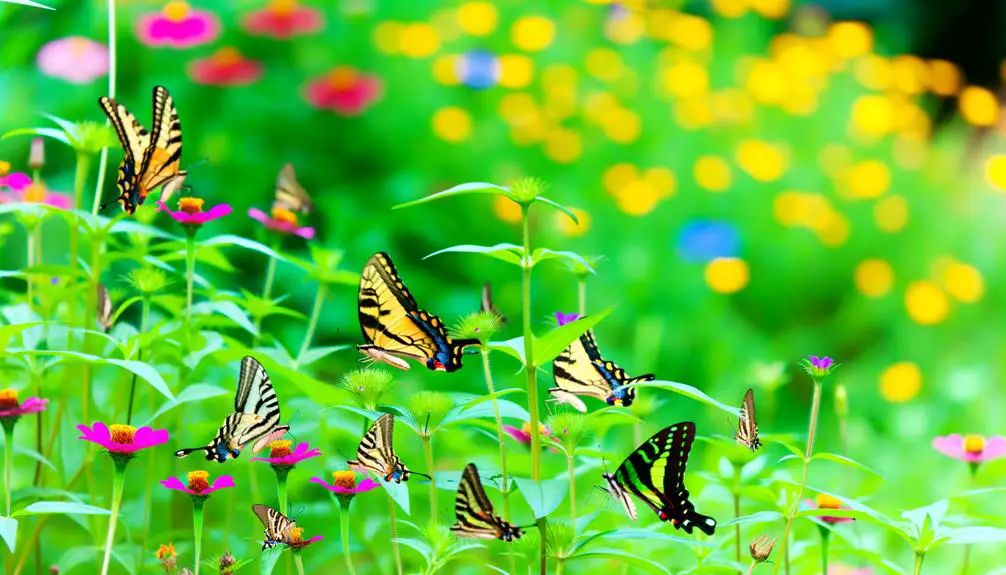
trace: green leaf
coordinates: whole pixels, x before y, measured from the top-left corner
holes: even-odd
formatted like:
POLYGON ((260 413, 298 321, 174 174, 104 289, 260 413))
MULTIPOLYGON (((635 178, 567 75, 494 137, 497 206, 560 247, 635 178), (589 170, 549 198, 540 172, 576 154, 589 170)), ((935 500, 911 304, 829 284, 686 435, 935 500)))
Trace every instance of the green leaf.
POLYGON ((783 518, 783 514, 775 511, 763 511, 752 514, 734 518, 718 525, 717 527, 725 527, 738 524, 742 525, 754 523, 767 523, 777 521, 783 518))
MULTIPOLYGON (((495 414, 492 402, 486 402, 485 397, 470 401, 469 396, 460 398, 464 401, 469 400, 468 404, 453 408, 446 414, 437 427, 441 427, 450 424, 480 418, 494 418, 495 414)), ((497 399, 496 404, 499 409, 500 417, 504 419, 515 419, 523 422, 530 419, 529 413, 521 406, 506 400, 497 399)), ((507 392, 515 392, 521 390, 507 390, 507 392)))
POLYGON ((461 195, 482 194, 496 194, 510 197, 509 189, 505 187, 489 183, 479 182, 471 182, 458 185, 453 187, 416 200, 392 206, 392 210, 401 209, 430 202, 437 200, 461 195))
POLYGON ((419 539, 411 538, 398 538, 394 541, 411 549, 421 554, 428 564, 433 561, 434 551, 426 542, 419 539))
POLYGON ((502 352, 517 359, 522 365, 526 365, 524 354, 524 348, 523 337, 522 336, 501 342, 489 342, 488 347, 492 350, 502 352))
POLYGON ((149 384, 160 393, 169 400, 174 401, 175 397, 157 370, 147 363, 131 360, 106 359, 101 362, 121 367, 133 373, 149 384))
POLYGON ((406 515, 410 515, 410 496, 408 486, 404 483, 397 483, 393 481, 389 482, 384 482, 382 478, 377 481, 384 487, 384 489, 391 498, 401 509, 406 515))
POLYGON ((531 508, 536 519, 544 518, 555 510, 565 499, 569 486, 568 479, 554 479, 537 482, 528 478, 514 477, 513 479, 525 500, 531 508))
POLYGON ((696 400, 721 410, 729 414, 734 417, 740 418, 740 409, 722 403, 712 398, 700 390, 690 385, 675 382, 660 380, 654 380, 635 383, 628 386, 637 388, 651 387, 667 389, 696 400))
POLYGON ((57 514, 80 515, 109 515, 110 511, 105 509, 81 503, 71 502, 47 502, 43 501, 34 503, 19 511, 13 513, 14 516, 34 514, 57 514))
POLYGON ((0 351, 5 350, 11 339, 26 330, 33 327, 45 324, 47 322, 37 321, 30 322, 27 322, 15 324, 0 326, 0 351))
POLYGON ((423 258, 426 259, 445 253, 477 253, 486 255, 515 265, 521 267, 523 263, 523 248, 514 244, 506 243, 502 243, 492 246, 464 245, 458 245, 446 248, 430 254, 423 258))
POLYGON ((820 459, 824 460, 833 461, 848 466, 853 467, 872 474, 883 479, 883 476, 878 472, 867 466, 849 458, 841 455, 824 452, 815 454, 811 457, 811 461, 820 459))
POLYGON ((181 404, 190 403, 206 399, 223 395, 231 395, 234 391, 206 384, 199 383, 186 386, 173 401, 165 402, 148 420, 145 424, 149 425, 155 421, 160 416, 181 404))
POLYGON ((550 199, 543 196, 537 196, 535 200, 560 211, 566 215, 575 223, 579 226, 579 221, 576 215, 568 208, 550 199))
POLYGON ((285 257, 263 244, 249 239, 234 235, 228 234, 216 236, 207 240, 198 242, 200 246, 229 246, 234 245, 258 252, 281 261, 287 261, 285 257))
POLYGON ((575 266, 581 266, 590 274, 596 274, 596 271, 584 257, 574 252, 568 251, 556 251, 545 248, 539 248, 533 251, 532 261, 532 265, 536 265, 541 262, 550 259, 559 259, 575 266))
POLYGON ((616 549, 603 548, 579 553, 566 559, 566 563, 584 559, 597 559, 618 561, 641 569, 648 572, 666 575, 672 573, 659 564, 648 559, 616 549))
POLYGON ((5 517, 0 517, 0 535, 12 554, 15 550, 17 538, 17 530, 18 522, 16 519, 5 517))
MULTIPOLYGON (((5 133, 0 139, 6 139, 13 136, 28 135, 41 136, 55 139, 67 145, 71 145, 70 139, 64 131, 58 129, 46 127, 38 127, 34 128, 21 128, 12 130, 5 133)), ((0 0, 6 2, 11 0, 0 0)))
POLYGON ((348 349, 354 349, 355 346, 347 344, 341 345, 312 348, 307 351, 300 360, 298 365, 302 368, 318 361, 331 354, 348 349))
MULTIPOLYGON (((767 440, 763 437, 764 442, 770 442, 776 443, 782 446, 792 453, 795 457, 801 460, 805 460, 805 454, 803 450, 795 445, 791 443, 785 441, 777 440, 767 440)), ((779 460, 782 461, 789 458, 785 457, 779 460)))
POLYGON ((222 315, 230 320, 235 324, 254 336, 258 336, 258 331, 249 318, 247 313, 243 309, 233 302, 229 301, 209 301, 205 302, 201 302, 193 306, 192 311, 193 315, 210 315, 216 313, 222 315))
POLYGON ((1006 529, 997 528, 988 526, 970 526, 948 530, 950 536, 945 543, 954 545, 963 544, 986 543, 999 542, 1006 541, 1006 529))
POLYGON ((259 563, 259 571, 260 575, 271 575, 278 561, 284 550, 283 546, 277 546, 269 549, 262 550, 259 563))
POLYGON ((540 337, 535 336, 533 345, 534 361, 537 366, 545 365, 553 360, 567 347, 587 331, 593 328, 612 312, 616 308, 610 307, 602 311, 579 319, 553 329, 540 337))

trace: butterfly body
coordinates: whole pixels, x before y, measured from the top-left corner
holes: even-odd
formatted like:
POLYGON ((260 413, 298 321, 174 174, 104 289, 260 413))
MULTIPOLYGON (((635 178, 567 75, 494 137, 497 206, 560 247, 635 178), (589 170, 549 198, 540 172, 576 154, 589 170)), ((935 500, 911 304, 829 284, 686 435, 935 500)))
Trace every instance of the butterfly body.
POLYGON ((460 537, 483 539, 495 539, 507 542, 511 542, 520 538, 524 532, 522 528, 514 525, 495 514, 491 502, 485 492, 475 465, 470 462, 463 472, 455 500, 456 524, 451 526, 451 531, 460 537))
POLYGON ((631 384, 655 379, 652 374, 632 378, 627 375, 623 369, 613 362, 605 359, 601 356, 592 332, 587 331, 579 338, 570 344, 553 362, 553 374, 556 387, 549 390, 553 397, 562 397, 563 393, 593 397, 610 405, 626 407, 631 406, 635 398, 635 392, 631 384))
POLYGON ((676 528, 691 534, 696 527, 708 535, 713 535, 717 522, 712 518, 696 512, 684 483, 688 454, 695 437, 695 427, 693 422, 682 422, 661 430, 631 453, 613 474, 604 473, 603 477, 609 483, 609 492, 621 502, 629 516, 635 519, 637 512, 628 495, 633 494, 651 508, 661 521, 668 521, 676 528))
POLYGON ((752 389, 748 389, 744 397, 741 409, 741 416, 739 420, 737 433, 735 435, 735 440, 746 446, 753 452, 757 451, 762 445, 759 435, 758 425, 756 419, 754 397, 752 389))
POLYGON ((112 123, 124 152, 119 168, 117 183, 119 194, 115 201, 120 203, 124 211, 130 214, 134 213, 138 205, 143 204, 150 192, 161 186, 161 199, 166 200, 181 185, 188 172, 179 168, 182 149, 182 131, 173 99, 164 86, 156 86, 153 90, 153 127, 150 133, 139 123, 134 115, 120 103, 109 97, 99 98, 99 105, 112 123))
POLYGON ((480 344, 476 339, 468 339, 455 341, 449 336, 443 323, 438 317, 420 309, 399 276, 389 256, 381 251, 370 258, 361 274, 358 302, 359 320, 366 344, 357 347, 361 352, 378 361, 382 361, 400 369, 408 369, 408 364, 399 360, 403 358, 423 362, 429 370, 451 372, 462 368, 461 358, 466 347, 480 344))

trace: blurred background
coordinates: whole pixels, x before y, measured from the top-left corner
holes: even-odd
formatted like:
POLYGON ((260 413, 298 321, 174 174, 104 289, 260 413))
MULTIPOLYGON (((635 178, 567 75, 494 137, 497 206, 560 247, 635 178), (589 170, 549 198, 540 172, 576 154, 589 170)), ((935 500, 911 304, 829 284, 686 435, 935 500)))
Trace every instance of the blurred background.
MULTIPOLYGON (((424 256, 451 245, 519 242, 519 212, 505 200, 473 195, 391 212, 390 207, 468 181, 504 183, 530 175, 548 182, 547 196, 576 210, 579 226, 545 207, 532 213, 532 244, 602 258, 587 283, 587 311, 619 306, 594 332, 603 352, 628 370, 694 385, 728 404, 752 384, 768 393, 765 416, 776 432, 803 431, 811 387, 794 363, 805 354, 828 354, 843 364, 834 380, 850 390, 849 453, 897 481, 861 486, 844 474, 822 475, 817 486, 870 497, 877 507, 910 508, 929 503, 968 481, 964 466, 948 469, 928 442, 937 433, 1000 433, 1004 414, 1003 250, 1006 178, 1001 92, 1004 8, 1001 2, 706 0, 670 2, 414 2, 393 0, 163 2, 119 1, 116 97, 149 126, 150 88, 164 84, 174 96, 184 132, 184 159, 194 194, 236 210, 210 229, 273 242, 248 208, 269 209, 279 167, 290 162, 318 207, 309 219, 318 245, 346 251, 343 267, 357 272, 374 251, 389 251, 420 304, 450 322, 479 306, 481 284, 491 280, 498 308, 513 319, 520 316, 520 276, 512 265, 472 255, 424 256)), ((104 122, 96 100, 107 93, 107 11, 103 2, 51 2, 55 12, 0 4, 0 132, 47 124, 42 111, 76 121, 104 122)), ((578 279, 560 263, 547 262, 535 269, 533 314, 541 331, 554 311, 576 311, 578 279)), ((353 288, 331 294, 318 329, 318 344, 360 343, 353 288)), ((259 291, 267 262, 259 253, 229 253, 238 272, 205 271, 217 283, 259 291)), ((698 419, 701 432, 729 434, 730 423, 677 397, 659 404, 658 422, 698 419)), ((276 291, 292 295, 286 305, 308 314, 316 289, 299 268, 280 263, 276 291)), ((75 153, 53 142, 46 145, 45 179, 50 190, 71 192, 75 153)), ((412 371, 403 385, 472 391, 478 373, 453 380, 412 371)), ((299 346, 305 323, 282 317, 265 326, 290 349, 299 346)), ((0 140, 0 158, 27 172, 28 137, 0 140)), ((8 227, 1 259, 5 270, 23 266, 20 231, 8 227)), ((357 360, 350 352, 319 363, 317 378, 333 382, 357 360)), ((825 398, 823 449, 837 449, 833 401, 825 398)), ((120 149, 112 148, 103 192, 111 199, 120 149)), ((283 249, 306 258, 307 241, 289 237, 283 249)), ((979 480, 988 485, 1004 477, 1001 465, 979 480)), ((519 322, 511 321, 501 337, 518 336, 519 322)))

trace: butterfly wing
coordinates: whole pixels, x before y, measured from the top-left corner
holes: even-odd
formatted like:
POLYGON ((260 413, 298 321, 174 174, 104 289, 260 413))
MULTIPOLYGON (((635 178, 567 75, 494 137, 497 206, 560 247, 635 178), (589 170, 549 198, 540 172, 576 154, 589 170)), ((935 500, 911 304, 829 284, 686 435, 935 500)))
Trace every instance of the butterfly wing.
POLYGON ((593 338, 589 331, 575 340, 553 361, 553 375, 556 387, 550 390, 555 396, 558 390, 576 395, 592 397, 605 402, 611 393, 611 389, 596 370, 588 351, 588 346, 592 345, 593 338))
POLYGON ((119 169, 117 184, 119 195, 116 200, 120 203, 124 211, 130 214, 134 213, 139 200, 139 182, 138 173, 141 168, 146 151, 150 145, 150 136, 145 129, 128 109, 114 99, 107 97, 101 97, 98 103, 114 127, 124 153, 119 169))
POLYGON ((400 461, 393 450, 393 434, 394 416, 386 413, 375 421, 361 440, 357 452, 357 460, 348 462, 350 466, 372 471, 387 478, 399 467, 400 461))
POLYGON ((310 213, 313 209, 313 203, 311 198, 297 179, 293 165, 288 163, 283 166, 277 178, 275 194, 275 203, 280 207, 296 212, 300 212, 305 214, 310 213))
POLYGON ((494 314, 498 318, 501 325, 505 325, 508 320, 496 307, 493 302, 491 285, 488 281, 483 284, 482 295, 482 299, 480 311, 494 314))
POLYGON ((100 327, 105 331, 111 328, 113 316, 113 308, 111 300, 107 290, 102 283, 97 283, 97 320, 100 327))
POLYGON ((497 539, 509 541, 520 538, 522 530, 494 514, 493 507, 484 490, 476 466, 470 462, 464 470, 457 493, 455 503, 456 524, 451 527, 451 531, 461 537, 485 539, 497 539))
POLYGON ((753 452, 760 448, 762 445, 759 434, 755 412, 753 389, 748 389, 744 397, 741 408, 741 413, 735 438, 738 442, 748 447, 753 452))
POLYGON ((140 175, 139 203, 143 203, 148 193, 163 185, 169 196, 179 187, 187 172, 179 169, 182 148, 182 131, 177 111, 172 98, 166 88, 157 85, 153 91, 153 126, 149 144, 144 153, 140 175))
POLYGON ((636 520, 638 516, 637 510, 633 499, 629 496, 629 492, 620 484, 615 474, 608 474, 602 474, 608 483, 608 491, 613 498, 620 502, 631 520, 636 520))
POLYGON ((296 527, 296 522, 288 518, 276 509, 260 504, 256 504, 251 507, 254 513, 263 525, 265 538, 262 549, 270 548, 281 543, 290 544, 289 530, 296 527))

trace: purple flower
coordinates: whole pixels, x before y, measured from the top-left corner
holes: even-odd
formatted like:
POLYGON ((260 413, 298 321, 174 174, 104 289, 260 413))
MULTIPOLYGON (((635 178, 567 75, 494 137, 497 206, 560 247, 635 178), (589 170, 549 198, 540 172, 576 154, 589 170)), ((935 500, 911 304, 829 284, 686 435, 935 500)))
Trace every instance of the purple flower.
POLYGON ((249 209, 248 214, 250 217, 262 223, 269 229, 285 234, 292 234, 309 240, 315 238, 315 228, 307 226, 299 226, 297 216, 291 211, 284 208, 274 207, 271 216, 256 208, 249 209))
POLYGON ((202 211, 204 200, 197 198, 184 197, 179 199, 179 206, 180 210, 176 212, 171 211, 162 200, 158 200, 159 211, 166 211, 171 218, 185 226, 193 226, 198 227, 204 224, 232 213, 232 208, 226 204, 216 205, 206 212, 202 211))
POLYGON ((1006 438, 1000 436, 986 437, 978 435, 961 436, 960 434, 954 434, 947 436, 934 438, 931 445, 937 450, 952 458, 974 464, 982 463, 996 459, 1006 457, 1006 438))
POLYGON ((207 497, 213 492, 222 489, 234 487, 235 485, 233 477, 228 475, 220 476, 213 481, 212 485, 208 483, 209 473, 201 470, 189 472, 187 476, 188 484, 183 483, 179 478, 173 476, 159 483, 166 488, 183 492, 192 495, 202 497, 207 497))
POLYGON ((162 12, 144 15, 138 22, 137 33, 141 42, 149 46, 168 46, 179 49, 193 47, 211 42, 219 35, 220 25, 216 16, 209 12, 192 10, 187 2, 180 0, 173 0, 165 4, 162 12))
POLYGON ((567 314, 562 312, 555 312, 554 315, 557 321, 559 326, 562 326, 572 322, 578 319, 580 319, 580 315, 576 313, 567 314))
POLYGON ((266 458, 252 458, 251 461, 262 461, 267 462, 275 466, 293 466, 302 461, 322 455, 319 449, 310 449, 308 443, 304 442, 298 444, 295 450, 291 451, 290 448, 292 442, 288 440, 278 440, 272 442, 270 446, 270 457, 266 458))
POLYGON ((85 425, 78 425, 77 429, 83 434, 79 439, 92 442, 100 445, 112 453, 131 454, 143 449, 166 443, 170 440, 168 430, 156 430, 145 426, 138 429, 130 425, 116 424, 109 426, 101 422, 96 422, 92 428, 85 425))
POLYGON ((825 356, 812 356, 805 359, 801 362, 806 372, 813 377, 824 377, 829 375, 838 365, 832 358, 825 356))

